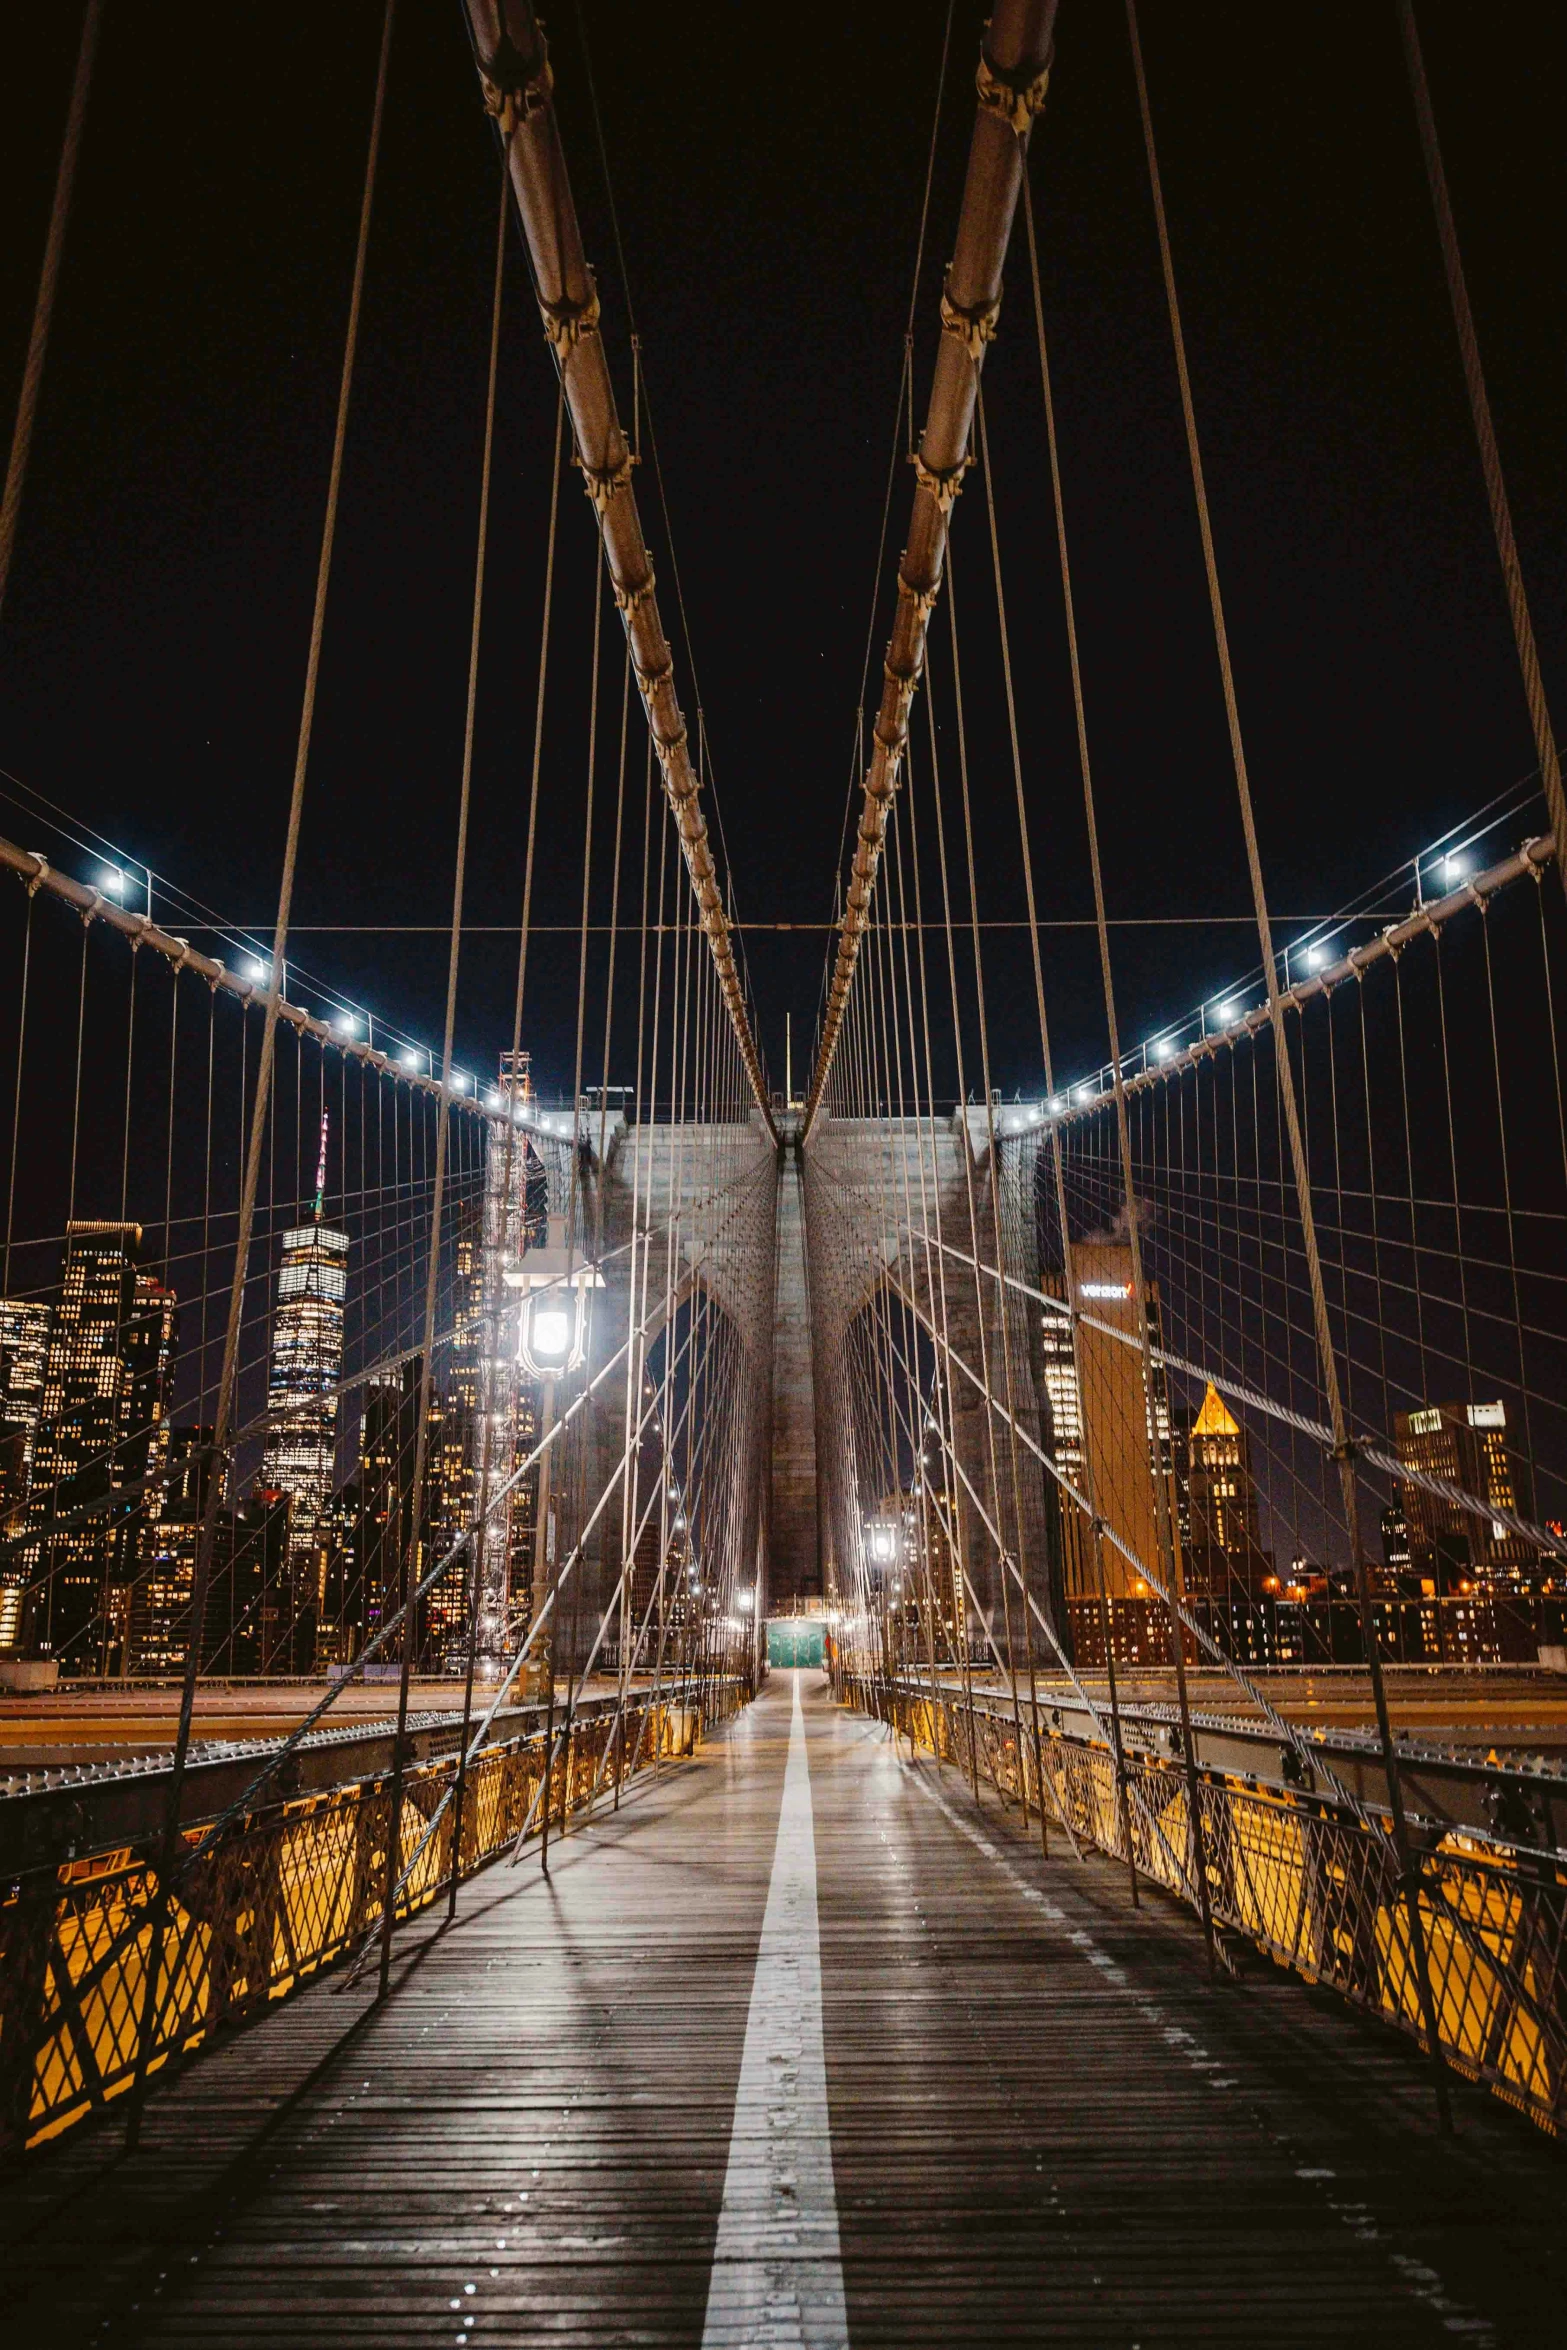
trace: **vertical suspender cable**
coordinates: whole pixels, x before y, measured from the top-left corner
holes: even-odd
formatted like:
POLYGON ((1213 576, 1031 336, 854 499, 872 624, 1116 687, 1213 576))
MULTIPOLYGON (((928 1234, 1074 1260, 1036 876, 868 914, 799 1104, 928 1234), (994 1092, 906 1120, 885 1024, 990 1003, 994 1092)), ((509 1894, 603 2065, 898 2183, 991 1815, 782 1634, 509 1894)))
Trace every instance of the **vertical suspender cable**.
POLYGON ((976 79, 978 103, 958 227, 941 306, 942 326, 924 432, 915 459, 916 484, 907 542, 897 573, 897 605, 862 800, 862 812, 836 952, 832 953, 816 1061, 801 1132, 809 1140, 821 1106, 869 913, 887 823, 907 749, 912 706, 923 668, 928 625, 940 592, 952 507, 967 469, 973 412, 984 348, 996 331, 1002 296, 1002 267, 1023 172, 1023 133, 1045 103, 1057 0, 998 0, 985 29, 976 79))
POLYGON ((18 1153, 21 1122, 20 1116, 26 1039, 33 915, 36 888, 36 884, 28 888, 17 1009, 17 1053, 13 1105, 13 1123, 3 1260, 0 1270, 0 1295, 11 1296, 11 1260, 18 1153))
POLYGON ((127 2147, 138 2143, 167 1919, 168 1883, 178 1841, 181 1799, 202 1643, 202 1631, 233 1405, 250 1243, 268 1113, 275 1044, 326 609, 336 531, 348 414, 356 358, 396 0, 386 0, 383 22, 321 544, 262 1038, 239 1209, 233 1277, 210 1449, 208 1485, 193 1583, 190 1648, 182 1690, 163 1828, 135 2077, 129 2103, 127 2147))
MULTIPOLYGON (((590 695, 574 1070, 572 1134, 567 1194, 566 1245, 568 1253, 577 1247, 579 1198, 581 1187, 581 1120, 594 805, 602 633, 603 581, 597 556, 593 571, 595 593, 590 680, 590 695)), ((567 1703, 561 1743, 566 1759, 561 1818, 563 1834, 570 1803, 570 1747, 578 1695, 578 1633, 583 1575, 579 1573, 573 1581, 572 1620, 567 1668, 567 1703)), ((546 1739, 540 1870, 547 1875, 553 1745, 546 1739)), ((554 1697, 554 1640, 559 1621, 558 1612, 549 1632, 549 1707, 552 1716, 554 1697)), ((578 1458, 578 1524, 583 1516, 581 1482, 587 1469, 585 1448, 578 1458)))
MULTIPOLYGON (((509 187, 503 170, 497 216, 480 495, 446 993, 442 1061, 415 1438, 411 1521, 402 1574, 403 1598, 409 1603, 402 1628, 397 1724, 392 1754, 392 1787, 381 1932, 379 1995, 385 1997, 388 1984, 400 1841, 401 1798, 411 1666, 418 1635, 418 1608, 413 1602, 425 1499, 425 1480, 450 1119, 449 1104, 469 821, 477 688, 482 625, 509 187)), ((464 1728, 458 1756, 465 1759, 477 1622, 476 1608, 470 1603, 464 1728)), ((470 1579, 477 1590, 476 1539, 468 1560, 470 1579)), ((462 1781, 459 1776, 454 1831, 459 1836, 462 1781)), ((454 1843, 454 1887, 458 1851, 454 1843)))
POLYGON ((675 693, 673 653, 664 634, 632 477, 632 452, 620 424, 599 328, 599 294, 585 252, 553 104, 554 76, 542 27, 529 0, 463 0, 485 105, 511 132, 506 156, 542 319, 556 356, 585 488, 593 501, 607 566, 632 652, 635 671, 707 941, 758 1105, 771 1133, 771 1116, 765 1074, 750 1026, 693 767, 687 728, 675 693))
MULTIPOLYGON (((475 718, 492 467, 495 400, 503 286, 507 190, 504 174, 497 222, 478 528, 444 1024, 440 1103, 438 1110, 413 1467, 411 1518, 402 1571, 403 1598, 408 1605, 402 1628, 397 1725, 394 1740, 381 1930, 379 1996, 387 1993, 400 1845, 401 1801, 411 1665, 417 1638, 417 1607, 412 1603, 425 1498, 425 1479, 449 1134, 449 1103, 469 820, 475 718)), ((469 1685, 473 1673, 470 1636, 469 1685)))
MULTIPOLYGON (((1018 1560, 1022 1571, 1027 1570, 1013 1372, 998 1161, 999 1150, 992 1083, 977 884, 954 572, 948 559, 948 619, 952 650, 954 707, 958 743, 960 786, 987 1146, 987 1186, 990 1200, 997 1281, 998 1327, 1008 1422, 1007 1436, 1018 1560)), ((1027 1803, 1020 1704, 1013 1648, 1011 1598, 1005 1556, 1000 1563, 1003 1618, 1025 1823, 1027 1803)), ((980 1277, 977 1227, 974 1235, 976 1300, 982 1339, 985 1304, 980 1277)), ((1032 1674, 1033 1639, 1028 1617, 1025 1586, 1023 1625, 1032 1674)), ((998 1528, 1005 1534, 1005 1515, 998 1486, 994 1498, 998 1528)), ((968 1162, 967 1107, 963 1109, 965 1166, 968 1162)), ((1032 1697, 1034 1722, 1037 1731, 1037 1695, 1032 1697)), ((987 1369, 987 1410, 991 1404, 987 1369)))
MULTIPOLYGON (((1036 899, 1022 771, 988 437, 981 401, 979 408, 983 469, 992 552, 1020 846, 1046 1098, 1054 1097, 1055 1083, 1043 977, 1036 899)), ((1089 1533, 1104 1641, 1114 1769, 1134 1905, 1139 1900, 1114 1647, 1114 1624, 1105 1571, 1103 1519, 1098 1507, 1096 1470, 1085 1437, 1080 1472, 1089 1509, 1089 1533)), ((1062 1265, 1062 1277, 1080 1411, 1086 1411, 1083 1350, 1059 1124, 1052 1120, 1049 1131, 1052 1172, 1062 1265)), ((1037 251, 1029 180, 1025 161, 1022 189, 1037 325, 1042 321, 1037 251)), ((1075 670, 1076 641, 1074 628, 1069 637, 1075 670)), ((1047 423, 1053 423, 1046 377, 1047 423)))
POLYGON ((1128 26, 1182 410, 1274 1044, 1275 1066, 1289 1149, 1312 1303, 1314 1329, 1336 1458, 1387 1785, 1396 1855, 1407 1907, 1410 1947, 1444 2130, 1452 2125, 1420 1906, 1420 1883, 1409 1836, 1376 1634, 1368 1567, 1361 1540, 1355 1450, 1349 1434, 1322 1273, 1311 1191, 1264 884, 1134 0, 1126 0, 1128 26))
MULTIPOLYGON (((1025 176, 1023 198, 1064 611, 1115 1108, 1155 1502, 1155 1516, 1176 1678, 1188 1802, 1189 1860, 1210 1969, 1215 1967, 1215 1951, 1202 1822, 1201 1799, 1192 1734, 1183 1635, 1178 1606, 1180 1580, 1175 1523, 1158 1426, 1156 1375, 1125 1090, 1076 621, 1031 190, 1025 176)), ((1010 714, 1014 709, 988 433, 982 399, 979 422, 1010 714)))

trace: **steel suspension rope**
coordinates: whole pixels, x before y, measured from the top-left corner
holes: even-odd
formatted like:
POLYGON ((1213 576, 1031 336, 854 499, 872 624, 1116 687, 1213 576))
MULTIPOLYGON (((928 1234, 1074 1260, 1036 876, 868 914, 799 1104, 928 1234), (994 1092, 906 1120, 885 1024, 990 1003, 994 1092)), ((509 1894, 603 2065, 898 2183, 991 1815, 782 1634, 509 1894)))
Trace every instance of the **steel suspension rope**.
POLYGON ((65 239, 81 145, 86 110, 105 0, 87 0, 39 283, 0 506, 0 608, 3 612, 14 550, 65 239))
MULTIPOLYGON (((569 1256, 578 1246, 579 1204, 582 1186, 582 1083, 586 1033, 587 972, 602 643, 603 580, 596 552, 593 568, 594 597, 590 663, 587 760, 583 808, 583 851, 573 1077, 571 1145, 564 1242, 569 1256)), ((577 1694, 577 1634, 580 1611, 581 1577, 573 1585, 573 1620, 568 1654, 567 1697, 563 1741, 567 1756, 567 1783, 563 1793, 563 1823, 569 1804, 569 1757, 577 1694)), ((553 1748, 546 1749, 540 1864, 547 1876, 553 1748)), ((580 1523, 585 1504, 586 1450, 578 1446, 575 1514, 580 1523)), ((555 1694, 554 1645, 552 1637, 546 1655, 549 1712, 552 1720, 555 1694)))
POLYGON ((179 1837, 180 1813, 222 1479, 238 1365, 240 1331, 261 1158, 268 1127, 268 1107, 328 591, 331 578, 349 409, 356 358, 396 0, 385 2, 325 510, 260 1053, 256 1077, 235 1244, 235 1262, 210 1449, 209 1490, 201 1528, 192 1595, 192 1638, 182 1689, 161 1840, 135 2076, 128 2102, 127 2147, 138 2145, 161 1968, 169 1881, 179 1837))
MULTIPOLYGON (((1004 1240, 998 1164, 999 1151, 992 1077, 979 912, 967 738, 963 699, 955 580, 949 557, 948 616, 952 653, 954 706, 958 741, 960 788, 987 1148, 986 1165, 996 1265, 1004 1271, 1004 1240)), ((1027 1568, 1020 1467, 1016 1431, 1016 1402, 1010 1326, 1005 1290, 1000 1289, 998 1324, 1009 1426, 1008 1444, 1019 1569, 1027 1568)), ((1021 1772, 1022 1740, 1016 1673, 1012 1655, 1012 1614, 1006 1575, 1003 1571, 1002 1588, 1005 1633, 1021 1772)), ((1031 1673, 1031 1699, 1037 1739, 1037 1694, 1031 1673)), ((1032 1666, 1032 1635, 1025 1608, 1024 1627, 1032 1666)), ((976 1291, 983 1329, 984 1303, 976 1291)), ((997 1516, 1003 1516, 997 1495, 997 1516)), ((983 433, 983 408, 978 409, 983 433)), ((963 1111, 966 1141, 967 1112, 963 1111)))
POLYGON ((758 1108, 772 1133, 770 1098, 762 1060, 751 1030, 690 753, 688 730, 675 692, 673 655, 660 621, 653 568, 647 552, 632 480, 633 453, 621 427, 599 327, 599 294, 585 254, 553 102, 553 71, 544 34, 529 0, 464 0, 484 105, 506 137, 507 162, 544 328, 553 348, 585 488, 594 506, 607 568, 632 653, 637 680, 703 927, 758 1108))
POLYGON ((868 919, 888 818, 907 747, 912 705, 924 664, 926 633, 940 591, 951 511, 968 464, 972 418, 985 348, 995 333, 1001 305, 1001 274, 1023 172, 1027 130, 1045 102, 1058 0, 999 0, 985 30, 976 80, 979 95, 961 214, 941 307, 942 327, 924 433, 915 456, 916 485, 907 542, 898 570, 898 603, 863 794, 861 819, 803 1124, 807 1138, 819 1113, 868 919))
MULTIPOLYGON (((437 1290, 442 1251, 453 1055, 467 861, 476 710, 491 495, 497 378, 504 289, 508 191, 503 173, 497 215, 469 657, 459 793, 435 1157, 424 1303, 412 1485, 413 1507, 401 1578, 404 1591, 414 1586, 421 1538, 437 1318, 437 1290)), ((380 1951, 379 1996, 385 1998, 389 1987, 397 1863, 401 1840, 401 1812, 410 1679, 417 1636, 417 1614, 410 1609, 403 1628, 392 1766, 380 1951)), ((469 1638, 468 1681, 471 1688, 473 1638, 469 1638)), ((469 1608, 470 1624, 476 1628, 476 1610, 469 1608)))
POLYGON ((1252 801, 1140 38, 1136 0, 1125 0, 1134 74, 1242 827, 1274 1043, 1278 1083, 1311 1291, 1312 1320, 1338 1465, 1383 1763, 1387 1777, 1392 1827, 1442 2128, 1451 2129, 1451 2113, 1421 1916, 1420 1884, 1409 1833, 1376 1635, 1369 1572, 1361 1539, 1355 1446, 1351 1443, 1329 1317, 1311 1192, 1252 801))
MULTIPOLYGON (((1026 174, 1023 198, 1065 626, 1095 914, 1104 1010, 1109 1048, 1132 1280, 1133 1306, 1138 1335, 1154 1489, 1156 1534, 1165 1580, 1186 1778, 1191 1873, 1211 1972, 1216 1964, 1200 1792, 1196 1766, 1182 1628, 1175 1610, 1181 1582, 1176 1525, 1158 1421, 1157 1382, 1149 1320, 1149 1298, 1136 1193, 1079 646, 1031 189, 1026 174)), ((982 399, 979 406, 980 441, 991 536, 1004 674, 1019 801, 1021 806, 1021 774, 989 438, 982 399)))
POLYGON ((1396 0, 1397 14, 1468 395, 1523 684, 1556 851, 1559 878, 1567 891, 1567 800, 1541 672, 1532 616, 1522 571, 1436 125, 1412 0, 1396 0))

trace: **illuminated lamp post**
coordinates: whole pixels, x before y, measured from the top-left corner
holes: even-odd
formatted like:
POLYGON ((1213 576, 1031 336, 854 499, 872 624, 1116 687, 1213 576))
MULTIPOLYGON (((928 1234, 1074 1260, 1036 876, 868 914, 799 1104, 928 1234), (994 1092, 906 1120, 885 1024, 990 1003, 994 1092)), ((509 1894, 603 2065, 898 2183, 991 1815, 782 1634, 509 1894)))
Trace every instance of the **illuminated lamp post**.
MULTIPOLYGON (((884 1516, 868 1521, 865 1528, 866 1549, 872 1566, 877 1572, 877 1579, 884 1602, 892 1568, 899 1556, 899 1528, 884 1516)), ((892 1664, 886 1604, 880 1609, 881 1670, 890 1686, 892 1678, 892 1664)), ((867 1648, 871 1637, 871 1624, 866 1625, 867 1648)))
POLYGON ((556 1385, 581 1367, 587 1356, 590 1336, 592 1291, 605 1285, 600 1271, 579 1249, 565 1245, 563 1217, 550 1216, 545 1246, 527 1249, 519 1266, 504 1272, 505 1285, 523 1293, 519 1315, 518 1363, 541 1390, 541 1445, 533 1586, 530 1620, 535 1620, 543 1603, 551 1566, 549 1532, 551 1492, 551 1453, 548 1446, 554 1424, 556 1385))
POLYGON ((868 1552, 872 1562, 884 1570, 895 1562, 897 1551, 897 1529, 883 1519, 869 1522, 866 1530, 868 1552))

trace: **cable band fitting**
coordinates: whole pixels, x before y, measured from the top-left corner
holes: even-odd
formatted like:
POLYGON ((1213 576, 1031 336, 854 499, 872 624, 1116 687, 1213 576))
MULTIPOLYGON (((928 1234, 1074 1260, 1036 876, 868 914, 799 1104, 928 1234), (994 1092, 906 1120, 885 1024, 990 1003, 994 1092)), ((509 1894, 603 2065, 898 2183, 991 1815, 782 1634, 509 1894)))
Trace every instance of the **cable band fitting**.
POLYGON ((597 333, 600 319, 600 306, 594 274, 590 266, 588 270, 589 292, 583 303, 574 303, 564 299, 554 303, 540 296, 539 305, 546 337, 563 360, 585 335, 597 333))
POLYGON ((604 468, 591 467, 581 456, 574 456, 572 462, 581 470, 585 489, 601 517, 615 496, 629 489, 634 458, 628 450, 617 465, 604 468))
POLYGON ((977 369, 982 365, 985 347, 996 338, 1002 295, 999 289, 994 302, 966 307, 953 302, 945 280, 940 308, 942 332, 961 342, 972 365, 977 369))
POLYGON ((1050 66, 1048 62, 1038 73, 1025 81, 1015 73, 1008 73, 993 66, 982 45, 976 75, 976 88, 981 111, 994 114, 1021 140, 1027 136, 1035 116, 1043 109, 1049 84, 1050 66))
POLYGON ((910 462, 914 465, 918 486, 932 496, 943 516, 949 513, 961 489, 963 476, 975 460, 967 453, 951 468, 937 470, 927 466, 920 451, 911 452, 910 462))
POLYGON ((651 565, 643 582, 634 588, 626 589, 616 584, 613 589, 616 605, 622 613, 628 616, 632 615, 644 601, 653 596, 656 586, 655 576, 651 565))
POLYGON ((481 95, 486 111, 494 117, 503 136, 508 138, 517 126, 550 105, 553 89, 553 71, 541 33, 537 59, 527 59, 506 36, 492 56, 479 69, 481 95))

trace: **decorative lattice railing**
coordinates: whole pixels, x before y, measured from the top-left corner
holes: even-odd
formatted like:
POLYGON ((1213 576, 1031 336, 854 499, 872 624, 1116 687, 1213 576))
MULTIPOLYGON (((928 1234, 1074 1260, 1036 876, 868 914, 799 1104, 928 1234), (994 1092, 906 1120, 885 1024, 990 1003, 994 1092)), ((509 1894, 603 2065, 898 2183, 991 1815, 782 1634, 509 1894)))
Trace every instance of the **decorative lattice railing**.
MULTIPOLYGON (((1201 1857, 1213 1919, 1296 1971, 1425 2043, 1407 1903, 1390 1834, 1381 1820, 1314 1793, 1251 1784, 1204 1767, 1197 1772, 1201 1857)), ((1426 1841, 1414 1854, 1419 1912, 1442 2053, 1449 2063, 1555 2133, 1567 2125, 1567 1868, 1558 1857, 1450 1831, 1426 1841)), ((1186 1765, 1157 1755, 1127 1753, 1123 1800, 1110 1747, 1065 1735, 1043 1721, 1037 1746, 1026 1723, 1021 1740, 1007 1714, 957 1693, 855 1683, 855 1699, 921 1748, 1037 1812, 1043 1783, 1046 1821, 1083 1846, 1126 1860, 1128 1836, 1138 1874, 1197 1907, 1186 1765)))
MULTIPOLYGON (((167 1911, 148 2071, 153 2075, 209 2043, 223 2027, 247 2021, 365 1943, 381 1920, 391 1789, 389 1769, 316 1794, 268 1804, 237 1820, 175 1878, 167 1911)), ((0 1888, 0 2151, 36 2145, 73 2125, 133 2084, 158 1878, 146 1851, 123 1847, 22 1873, 0 1888)), ((542 1826, 543 1726, 481 1751, 468 1772, 461 1810, 461 1854, 453 1854, 454 1806, 448 1802, 421 1853, 420 1843, 455 1780, 455 1752, 406 1770, 399 1822, 399 1878, 413 1865, 397 1905, 399 1920, 419 1913, 449 1884, 453 1865, 467 1878, 542 1826)), ((628 1705, 619 1755, 613 1705, 578 1716, 564 1758, 557 1752, 549 1793, 552 1828, 603 1800, 618 1771, 641 1774, 660 1757, 689 1754, 703 1726, 736 1710, 738 1686, 712 1678, 628 1705)), ((186 1829, 188 1853, 199 1847, 208 1829, 199 1822, 186 1829)))

